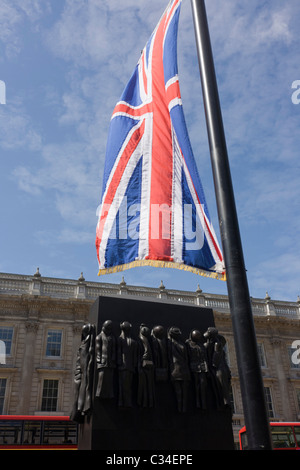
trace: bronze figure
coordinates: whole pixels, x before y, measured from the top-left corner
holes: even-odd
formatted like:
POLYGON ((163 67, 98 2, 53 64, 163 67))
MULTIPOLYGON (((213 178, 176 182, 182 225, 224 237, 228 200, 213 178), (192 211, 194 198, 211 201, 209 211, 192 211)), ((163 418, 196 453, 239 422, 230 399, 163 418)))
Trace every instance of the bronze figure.
POLYGON ((180 329, 176 327, 170 327, 168 334, 168 340, 169 360, 171 380, 175 390, 177 402, 178 411, 183 412, 187 411, 187 397, 188 387, 191 379, 188 362, 188 358, 186 345, 182 342, 182 334, 180 329))
POLYGON ((103 398, 114 398, 114 372, 116 368, 116 340, 112 332, 112 328, 113 326, 112 321, 108 320, 103 323, 101 331, 96 338, 96 363, 98 379, 96 393, 96 397, 103 398))
POLYGON ((133 407, 133 392, 132 388, 133 376, 137 368, 138 352, 137 343, 131 336, 132 325, 129 322, 125 321, 120 324, 121 333, 117 341, 117 359, 119 382, 119 398, 118 403, 120 407, 133 407))
POLYGON ((149 328, 143 324, 140 326, 139 341, 139 351, 138 370, 139 374, 138 387, 138 405, 145 407, 153 407, 155 403, 155 395, 154 372, 154 363, 150 332, 149 328))

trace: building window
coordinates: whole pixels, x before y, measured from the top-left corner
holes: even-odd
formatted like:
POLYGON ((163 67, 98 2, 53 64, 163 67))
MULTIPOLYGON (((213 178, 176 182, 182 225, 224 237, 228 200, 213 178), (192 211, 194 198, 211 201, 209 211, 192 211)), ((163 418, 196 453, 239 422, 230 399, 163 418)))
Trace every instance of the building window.
POLYGON ((61 355, 62 335, 62 331, 60 330, 48 330, 47 336, 46 355, 48 357, 60 357, 61 355))
POLYGON ((273 418, 274 416, 273 402, 272 401, 271 391, 270 387, 264 387, 265 398, 266 402, 267 410, 269 418, 273 418))
POLYGON ((43 385, 43 391, 42 400, 41 411, 53 412, 57 411, 58 391, 58 385, 59 381, 57 380, 45 379, 43 385))
POLYGON ((4 407, 4 403, 5 395, 6 385, 7 379, 5 378, 0 378, 0 414, 3 414, 4 407))
POLYGON ((261 368, 262 367, 267 367, 266 358, 264 347, 263 343, 259 343, 257 344, 258 350, 259 360, 261 368))
POLYGON ((6 356, 10 355, 11 353, 12 342, 13 334, 13 327, 0 327, 0 341, 3 341, 5 344, 5 350, 6 356))

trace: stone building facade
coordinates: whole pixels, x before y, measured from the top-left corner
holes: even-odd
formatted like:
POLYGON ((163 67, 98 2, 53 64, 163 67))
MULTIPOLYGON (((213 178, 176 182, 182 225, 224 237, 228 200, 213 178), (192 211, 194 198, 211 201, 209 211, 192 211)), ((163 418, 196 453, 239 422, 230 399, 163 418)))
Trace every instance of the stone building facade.
MULTIPOLYGON (((69 415, 73 399, 73 374, 77 350, 80 342, 82 325, 87 322, 90 307, 99 295, 120 296, 133 295, 137 298, 151 298, 164 299, 169 302, 193 304, 213 309, 215 322, 218 329, 227 339, 227 358, 232 374, 233 431, 237 442, 238 431, 244 423, 243 410, 228 298, 224 295, 216 295, 202 292, 200 288, 193 292, 166 289, 162 282, 157 288, 151 288, 127 285, 124 279, 118 284, 85 281, 82 273, 78 280, 59 279, 44 277, 37 271, 34 275, 0 274, 0 414, 22 415, 45 414, 69 415)), ((273 301, 267 294, 265 299, 251 299, 265 391, 270 420, 283 421, 300 421, 300 350, 296 349, 300 346, 300 302, 273 301)))

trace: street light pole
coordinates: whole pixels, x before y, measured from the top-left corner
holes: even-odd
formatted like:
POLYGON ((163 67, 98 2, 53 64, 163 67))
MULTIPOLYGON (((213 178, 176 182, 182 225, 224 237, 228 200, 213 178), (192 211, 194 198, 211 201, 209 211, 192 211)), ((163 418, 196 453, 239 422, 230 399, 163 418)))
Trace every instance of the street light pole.
POLYGON ((241 240, 229 164, 218 91, 204 0, 191 0, 202 88, 212 167, 218 212, 220 231, 225 264, 228 293, 238 365, 249 449, 266 450, 272 449, 268 418, 265 402, 264 391, 257 348, 256 337, 241 240))

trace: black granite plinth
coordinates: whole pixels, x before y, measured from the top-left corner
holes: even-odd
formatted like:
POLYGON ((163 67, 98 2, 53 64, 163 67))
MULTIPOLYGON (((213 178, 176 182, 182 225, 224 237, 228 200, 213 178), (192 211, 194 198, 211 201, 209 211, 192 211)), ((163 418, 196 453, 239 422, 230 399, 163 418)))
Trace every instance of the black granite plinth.
MULTIPOLYGON (((102 399, 95 396, 97 385, 97 370, 95 366, 94 376, 92 413, 84 418, 84 422, 79 425, 79 450, 186 450, 230 450, 234 448, 230 408, 218 407, 213 392, 209 393, 207 409, 203 410, 196 407, 194 386, 191 379, 188 390, 188 403, 186 411, 180 412, 178 408, 173 383, 169 380, 155 383, 155 402, 153 407, 142 407, 137 404, 138 374, 134 375, 132 386, 134 393, 132 407, 126 407, 118 406, 118 373, 116 368, 114 380, 114 398, 102 399)), ((107 320, 112 320, 114 327, 114 335, 117 339, 120 334, 120 322, 127 321, 132 324, 132 337, 137 339, 140 325, 143 323, 151 329, 156 325, 162 325, 167 329, 173 326, 181 328, 183 341, 187 339, 194 328, 204 332, 209 327, 215 326, 212 310, 191 305, 154 300, 138 300, 129 296, 115 297, 104 297, 97 298, 90 311, 89 322, 95 325, 96 335, 100 333, 103 323, 107 320)))

